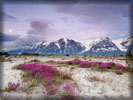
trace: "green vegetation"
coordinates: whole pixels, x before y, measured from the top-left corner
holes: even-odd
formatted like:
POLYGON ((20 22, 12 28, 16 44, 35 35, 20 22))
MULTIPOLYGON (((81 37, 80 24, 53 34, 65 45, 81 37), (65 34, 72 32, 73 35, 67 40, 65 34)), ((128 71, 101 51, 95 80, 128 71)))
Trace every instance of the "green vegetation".
POLYGON ((131 60, 133 56, 131 52, 131 50, 127 50, 125 57, 126 57, 125 61, 126 65, 127 66, 131 67, 131 60))

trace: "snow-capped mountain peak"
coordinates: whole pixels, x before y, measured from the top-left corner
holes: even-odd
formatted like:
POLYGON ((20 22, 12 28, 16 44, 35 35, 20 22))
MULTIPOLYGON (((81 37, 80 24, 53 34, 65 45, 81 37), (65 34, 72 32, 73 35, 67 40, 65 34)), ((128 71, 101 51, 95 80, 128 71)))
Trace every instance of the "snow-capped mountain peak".
POLYGON ((101 38, 93 41, 90 45, 90 50, 89 50, 83 53, 86 54, 94 53, 99 54, 109 54, 107 53, 111 54, 115 52, 116 52, 120 51, 118 47, 112 42, 112 40, 107 37, 103 37, 105 38, 101 38))
POLYGON ((103 37, 99 39, 102 40, 107 40, 111 41, 112 40, 108 37, 103 37))
POLYGON ((103 37, 93 41, 91 40, 76 40, 65 38, 60 38, 59 40, 50 42, 39 42, 31 46, 21 46, 9 49, 5 49, 2 51, 7 52, 10 54, 20 54, 26 52, 26 53, 30 53, 47 54, 124 54, 127 49, 129 49, 129 47, 133 47, 132 42, 133 37, 125 38, 126 39, 111 40, 111 39, 107 37, 103 37))

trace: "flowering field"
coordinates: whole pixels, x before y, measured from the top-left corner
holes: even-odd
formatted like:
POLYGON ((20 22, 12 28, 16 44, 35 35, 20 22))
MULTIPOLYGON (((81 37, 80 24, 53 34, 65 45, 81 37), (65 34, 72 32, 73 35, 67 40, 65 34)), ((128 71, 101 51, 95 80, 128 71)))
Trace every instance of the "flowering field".
MULTIPOLYGON (((132 73, 133 69, 133 68, 124 65, 119 63, 115 63, 118 61, 110 61, 104 62, 99 60, 99 58, 98 57, 97 61, 92 61, 85 59, 86 60, 76 59, 72 56, 70 60, 64 59, 66 58, 62 56, 62 57, 56 59, 56 57, 50 57, 46 60, 42 60, 48 58, 46 57, 31 57, 34 59, 30 59, 23 57, 17 59, 19 59, 25 62, 16 63, 16 58, 10 57, 11 60, 12 58, 12 62, 8 61, 9 62, 5 61, 4 64, 8 63, 9 64, 7 65, 12 64, 10 71, 10 72, 17 71, 20 73, 15 73, 16 75, 14 79, 10 79, 11 78, 13 74, 8 77, 10 80, 4 80, 7 85, 5 85, 5 88, 1 90, 3 93, 2 99, 7 99, 12 100, 10 99, 17 96, 18 100, 22 99, 22 100, 38 98, 38 99, 42 100, 45 98, 46 100, 50 97, 52 97, 52 99, 61 100, 79 100, 79 97, 81 100, 85 99, 88 100, 88 98, 91 100, 107 99, 110 100, 114 98, 114 97, 118 98, 118 97, 124 100, 131 100, 130 95, 130 90, 132 87, 130 79, 130 74, 132 73), (16 81, 15 78, 17 79, 17 75, 22 77, 19 77, 19 81, 16 81)), ((8 73, 4 73, 6 77, 8 73)))

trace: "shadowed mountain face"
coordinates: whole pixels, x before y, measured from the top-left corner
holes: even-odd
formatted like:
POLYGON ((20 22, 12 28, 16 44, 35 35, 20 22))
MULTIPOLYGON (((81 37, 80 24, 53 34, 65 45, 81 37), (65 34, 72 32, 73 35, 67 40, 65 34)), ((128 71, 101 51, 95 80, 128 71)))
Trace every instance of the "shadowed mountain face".
POLYGON ((60 38, 62 39, 58 40, 58 43, 60 47, 60 54, 77 54, 84 50, 85 50, 85 46, 84 46, 80 43, 73 40, 66 39, 60 38))
POLYGON ((21 49, 23 48, 21 47, 14 49, 16 48, 14 48, 8 51, 7 52, 11 54, 16 54, 14 53, 19 54, 20 54, 24 52, 28 53, 32 53, 47 54, 78 54, 82 51, 85 50, 85 46, 84 46, 80 43, 73 40, 61 38, 61 39, 58 40, 58 41, 46 43, 42 42, 36 44, 30 47, 30 46, 26 48, 21 49))
POLYGON ((90 45, 92 45, 89 51, 84 52, 84 54, 124 54, 124 52, 120 51, 120 50, 112 41, 112 40, 107 37, 106 38, 102 38, 96 41, 95 41, 90 45))
POLYGON ((103 38, 95 42, 94 43, 91 48, 90 51, 97 52, 102 52, 115 51, 119 50, 117 46, 108 38, 103 38))
POLYGON ((128 38, 127 38, 122 41, 121 45, 127 49, 133 49, 133 36, 132 36, 128 38))
MULTIPOLYGON (((121 54, 125 54, 125 51, 123 51, 119 48, 118 48, 116 44, 112 42, 112 40, 107 37, 103 38, 101 38, 90 43, 89 42, 89 49, 87 49, 88 47, 87 47, 81 43, 71 39, 68 39, 62 38, 56 41, 50 42, 40 42, 35 44, 31 46, 22 46, 10 49, 11 50, 6 50, 3 52, 8 52, 9 54, 13 54, 30 53, 47 54, 62 54, 60 55, 69 54, 100 54, 98 55, 102 54, 106 55, 119 54, 117 55, 121 54)), ((123 39, 123 41, 119 44, 124 48, 128 49, 133 46, 131 42, 132 42, 133 37, 128 37, 130 38, 123 39)))

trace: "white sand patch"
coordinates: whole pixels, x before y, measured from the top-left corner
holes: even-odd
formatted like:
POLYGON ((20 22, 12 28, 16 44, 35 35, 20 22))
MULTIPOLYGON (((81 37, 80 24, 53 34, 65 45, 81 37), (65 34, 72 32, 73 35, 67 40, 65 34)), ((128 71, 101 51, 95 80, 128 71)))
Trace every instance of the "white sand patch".
POLYGON ((130 92, 128 87, 130 83, 130 75, 126 73, 122 75, 118 75, 112 72, 98 72, 83 68, 79 68, 73 71, 73 76, 72 76, 75 81, 77 81, 77 83, 80 89, 81 89, 81 93, 78 93, 78 95, 82 95, 97 96, 97 97, 100 96, 100 97, 106 95, 114 97, 115 96, 120 96, 122 95, 126 97, 130 96, 130 92), (104 82, 97 81, 95 82, 89 81, 89 77, 93 77, 91 76, 95 76, 101 79, 102 80, 106 81, 104 82), (88 81, 87 79, 88 77, 88 81))

